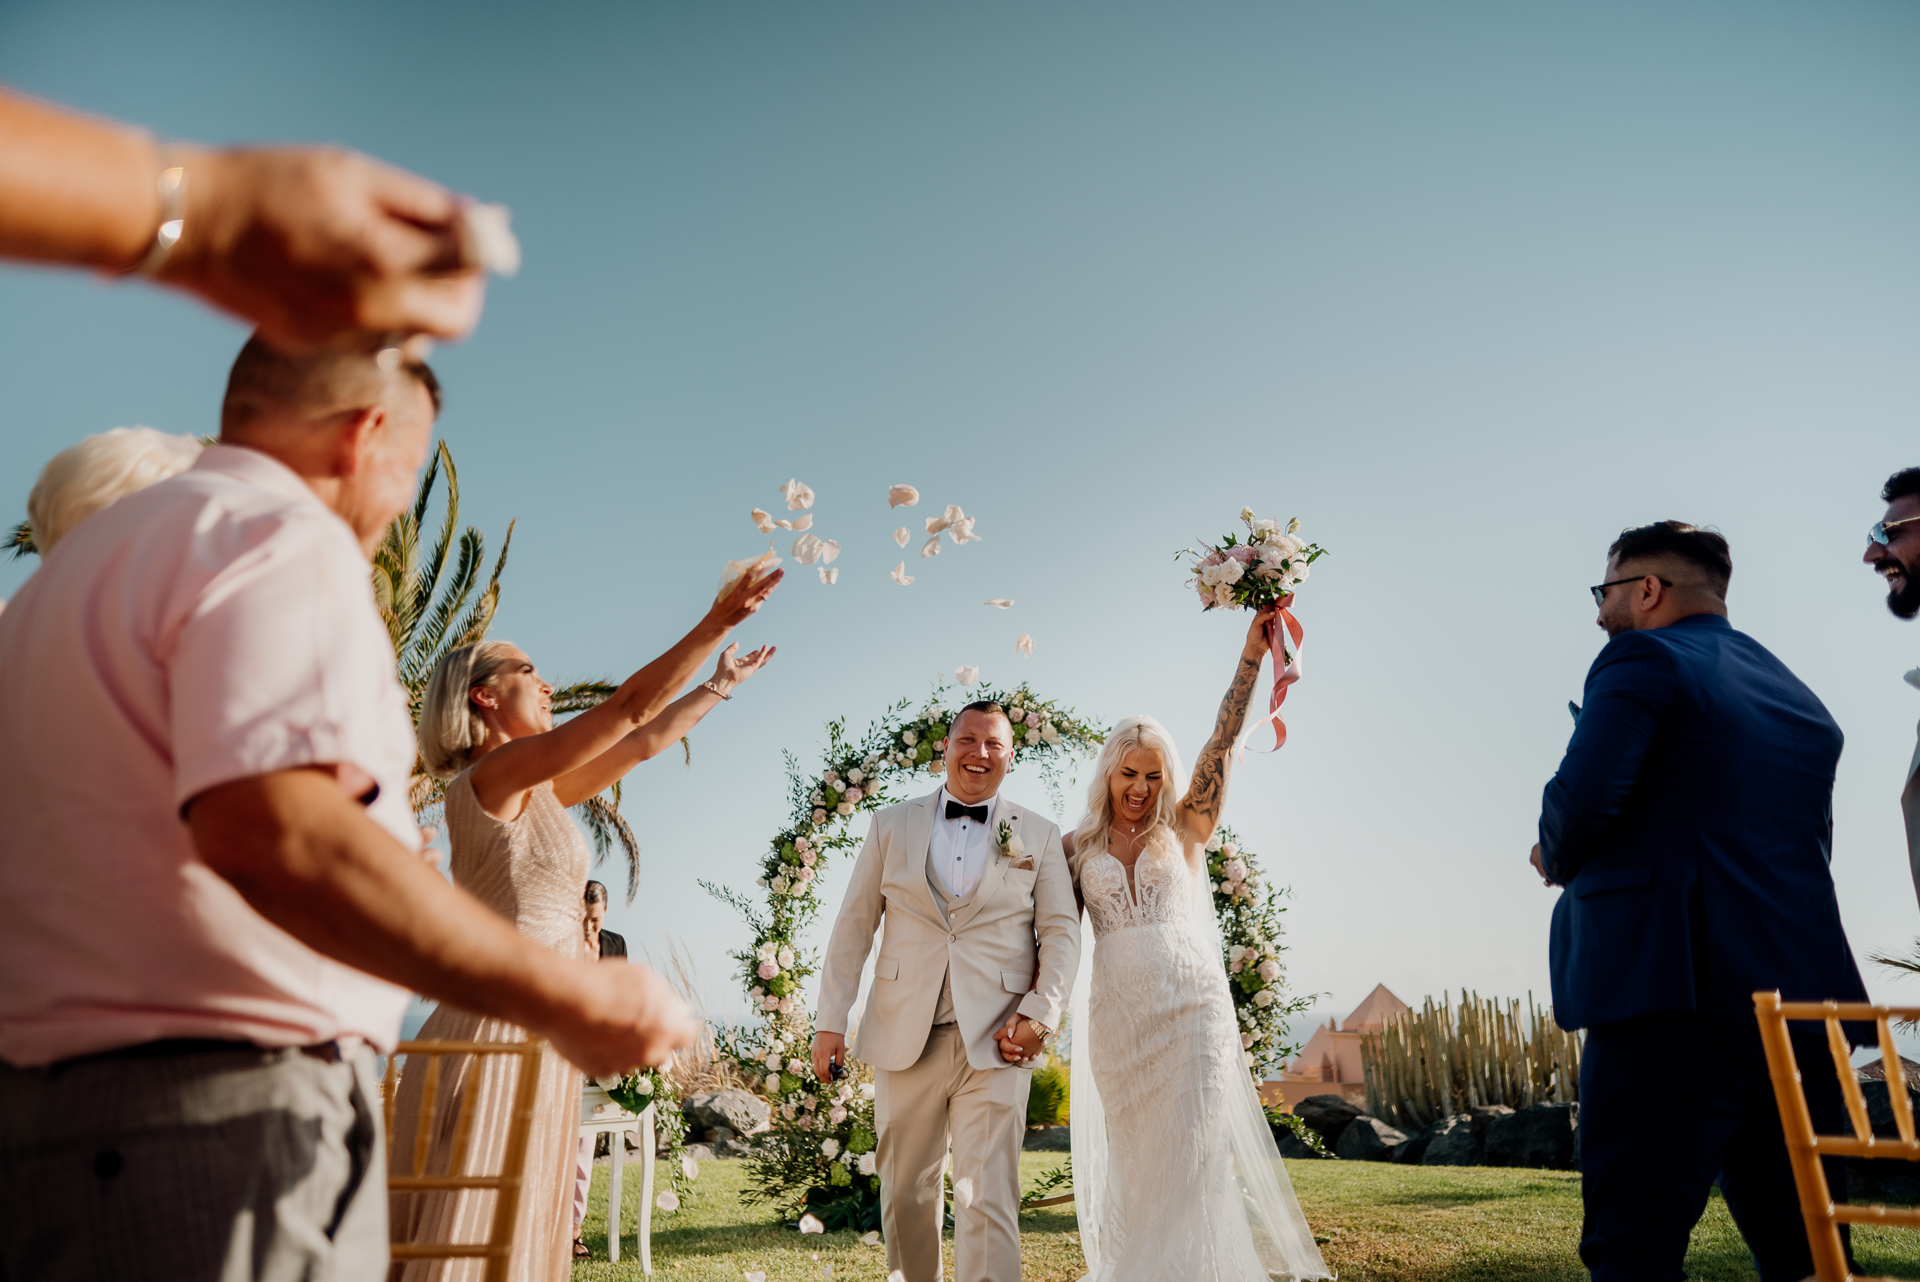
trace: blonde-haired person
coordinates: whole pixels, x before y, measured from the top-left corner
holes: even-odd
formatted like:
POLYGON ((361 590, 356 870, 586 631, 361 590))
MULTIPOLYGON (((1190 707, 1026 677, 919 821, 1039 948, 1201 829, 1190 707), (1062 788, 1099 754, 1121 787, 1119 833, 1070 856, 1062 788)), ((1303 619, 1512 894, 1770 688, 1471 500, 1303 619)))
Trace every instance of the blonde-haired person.
MULTIPOLYGON (((1232 759, 1267 649, 1267 612, 1252 621, 1211 735, 1188 783, 1172 736, 1151 716, 1123 719, 1107 739, 1090 784, 1086 816, 1065 842, 1070 865, 1093 930, 1074 997, 1074 1028, 1085 1030, 1085 1054, 1073 1058, 1072 1113, 1076 1205, 1090 1282, 1145 1282, 1172 1277, 1304 1279, 1329 1276, 1293 1194, 1249 1075, 1214 918, 1204 850, 1221 818, 1232 759)), ((1002 1053, 1010 1059, 1025 1052, 1003 1037, 1002 1053)))
POLYGON ((28 497, 28 525, 34 548, 43 558, 78 523, 129 494, 189 469, 205 447, 193 436, 167 434, 147 426, 116 427, 87 438, 55 455, 43 468, 28 497))
MULTIPOLYGON (((670 747, 773 656, 771 645, 739 657, 733 644, 721 651, 711 678, 668 704, 731 630, 759 609, 782 576, 778 570, 756 581, 744 576, 673 649, 629 677, 606 702, 555 727, 550 686, 524 651, 509 642, 488 640, 443 655, 429 679, 418 724, 418 745, 428 770, 447 780, 445 815, 452 878, 535 942, 567 957, 587 957, 583 892, 591 863, 587 843, 565 809, 600 794, 640 763, 670 747)), ((565 1279, 571 1267, 580 1074, 550 1050, 545 1060, 521 1193, 520 1225, 510 1275, 516 1279, 565 1279)), ((425 1173, 443 1173, 451 1159, 454 1123, 467 1096, 476 1094, 466 1160, 469 1172, 497 1171, 505 1147, 512 1097, 512 1069, 493 1064, 478 1072, 470 1059, 445 1065, 425 1173)), ((469 1191, 392 1195, 390 1213, 394 1242, 475 1240, 493 1215, 492 1197, 469 1191)), ((418 1036, 463 1041, 522 1041, 526 1032, 506 1020, 478 1015, 444 1004, 429 1017, 418 1036)), ((411 1154, 424 1080, 408 1071, 400 1082, 392 1151, 411 1154)), ((397 1278, 479 1275, 476 1261, 462 1265, 422 1262, 392 1269, 397 1278)))

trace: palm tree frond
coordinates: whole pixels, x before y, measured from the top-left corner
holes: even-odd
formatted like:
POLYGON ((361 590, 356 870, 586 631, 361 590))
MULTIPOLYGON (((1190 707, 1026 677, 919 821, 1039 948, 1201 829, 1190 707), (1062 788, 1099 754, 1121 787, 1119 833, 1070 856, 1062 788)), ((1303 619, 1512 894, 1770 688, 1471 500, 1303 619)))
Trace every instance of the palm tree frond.
POLYGON ((588 680, 567 685, 556 689, 552 697, 552 711, 556 716, 584 711, 597 706, 617 691, 618 687, 610 682, 599 680, 588 680))
POLYGON ((617 798, 609 799, 605 794, 591 798, 573 808, 579 813, 596 849, 596 866, 618 845, 624 856, 628 872, 626 901, 630 904, 637 894, 640 854, 636 836, 618 809, 617 798))
POLYGON ((38 554, 38 549, 34 540, 30 524, 23 521, 16 526, 11 535, 6 541, 5 546, 11 549, 13 560, 31 554, 38 554))

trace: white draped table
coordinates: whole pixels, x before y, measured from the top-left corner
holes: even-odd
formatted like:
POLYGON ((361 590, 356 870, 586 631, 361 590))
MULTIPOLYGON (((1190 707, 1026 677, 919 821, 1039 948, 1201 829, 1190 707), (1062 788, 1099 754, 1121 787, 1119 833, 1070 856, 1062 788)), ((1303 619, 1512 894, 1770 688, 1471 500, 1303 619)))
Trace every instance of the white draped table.
POLYGON ((626 1133, 635 1134, 638 1143, 641 1174, 637 1230, 638 1252, 643 1272, 651 1275, 650 1227, 653 1204, 655 1137, 655 1109, 651 1104, 639 1115, 625 1109, 590 1080, 584 1084, 581 1108, 581 1135, 610 1134, 611 1165, 607 1209, 607 1236, 610 1261, 617 1261, 620 1256, 620 1218, 626 1133))

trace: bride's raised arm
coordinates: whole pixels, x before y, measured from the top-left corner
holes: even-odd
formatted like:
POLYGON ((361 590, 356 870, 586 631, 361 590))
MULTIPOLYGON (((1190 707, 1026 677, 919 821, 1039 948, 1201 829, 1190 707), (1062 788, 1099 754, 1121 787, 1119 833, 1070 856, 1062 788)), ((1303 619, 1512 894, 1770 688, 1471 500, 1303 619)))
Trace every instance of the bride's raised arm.
POLYGON ((1266 629, 1275 612, 1259 612, 1250 625, 1230 685, 1220 705, 1212 735, 1197 758, 1188 791, 1179 804, 1182 843, 1190 864, 1196 861, 1196 853, 1213 833, 1223 811, 1226 790, 1232 764, 1231 752, 1242 730, 1264 658, 1269 648, 1266 629))

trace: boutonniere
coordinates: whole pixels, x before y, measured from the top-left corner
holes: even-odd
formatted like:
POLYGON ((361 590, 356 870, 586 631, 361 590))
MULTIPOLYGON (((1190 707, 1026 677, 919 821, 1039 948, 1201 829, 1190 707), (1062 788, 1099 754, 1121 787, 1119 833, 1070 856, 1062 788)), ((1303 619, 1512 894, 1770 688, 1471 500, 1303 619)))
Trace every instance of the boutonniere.
POLYGON ((1031 862, 1024 859, 1024 844, 1007 820, 1003 820, 998 824, 997 833, 998 846, 1001 858, 1014 861, 1014 868, 1031 868, 1031 862))

